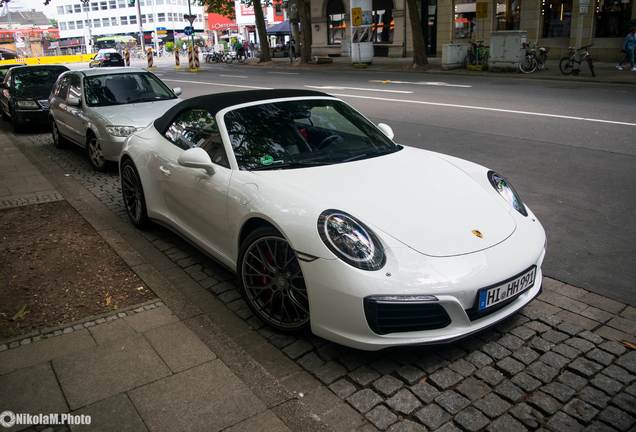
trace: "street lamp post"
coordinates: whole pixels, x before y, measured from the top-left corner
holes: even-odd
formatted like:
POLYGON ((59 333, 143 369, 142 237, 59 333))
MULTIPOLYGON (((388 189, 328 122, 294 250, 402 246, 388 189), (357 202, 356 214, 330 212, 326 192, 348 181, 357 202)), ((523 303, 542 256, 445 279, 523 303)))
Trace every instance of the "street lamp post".
POLYGON ((86 18, 87 30, 88 35, 85 41, 86 49, 86 53, 88 54, 92 53, 92 23, 89 14, 89 0, 82 0, 82 6, 85 10, 86 14, 86 18))
POLYGON ((141 48, 143 53, 145 53, 146 49, 145 48, 145 43, 144 36, 143 25, 141 17, 141 9, 140 0, 135 0, 135 2, 137 10, 137 18, 139 26, 139 31, 141 48))

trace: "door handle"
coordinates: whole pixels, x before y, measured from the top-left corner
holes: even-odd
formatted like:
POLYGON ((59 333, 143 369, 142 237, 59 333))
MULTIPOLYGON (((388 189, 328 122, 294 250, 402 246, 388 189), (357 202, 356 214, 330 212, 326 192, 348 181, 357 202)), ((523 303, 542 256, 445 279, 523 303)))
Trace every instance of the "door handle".
POLYGON ((159 166, 159 169, 164 175, 169 176, 171 175, 171 171, 163 166, 159 166))

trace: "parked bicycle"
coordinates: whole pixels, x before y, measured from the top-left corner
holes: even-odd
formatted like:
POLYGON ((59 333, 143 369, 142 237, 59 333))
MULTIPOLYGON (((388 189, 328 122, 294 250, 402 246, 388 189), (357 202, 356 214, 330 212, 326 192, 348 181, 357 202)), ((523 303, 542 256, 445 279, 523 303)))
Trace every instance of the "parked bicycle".
POLYGON ((595 77, 593 61, 591 53, 589 49, 594 45, 590 44, 579 48, 571 47, 568 48, 568 55, 562 58, 561 59, 559 65, 560 70, 563 75, 579 75, 581 63, 586 62, 588 65, 592 76, 595 77))
POLYGON ((471 65, 488 65, 489 47, 484 44, 484 41, 476 41, 471 43, 470 47, 468 49, 467 54, 464 60, 464 63, 466 66, 471 65))
POLYGON ((529 43, 524 43, 523 46, 525 53, 519 64, 519 68, 522 73, 532 73, 546 69, 546 65, 549 49, 545 47, 539 47, 533 46, 529 43))

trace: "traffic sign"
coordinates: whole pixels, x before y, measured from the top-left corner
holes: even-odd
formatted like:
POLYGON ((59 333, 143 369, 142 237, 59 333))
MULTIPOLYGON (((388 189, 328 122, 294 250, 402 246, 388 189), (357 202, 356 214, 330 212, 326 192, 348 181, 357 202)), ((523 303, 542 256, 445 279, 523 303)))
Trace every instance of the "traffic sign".
POLYGON ((190 36, 194 33, 194 28, 191 26, 186 26, 185 28, 184 26, 184 31, 185 35, 190 36))

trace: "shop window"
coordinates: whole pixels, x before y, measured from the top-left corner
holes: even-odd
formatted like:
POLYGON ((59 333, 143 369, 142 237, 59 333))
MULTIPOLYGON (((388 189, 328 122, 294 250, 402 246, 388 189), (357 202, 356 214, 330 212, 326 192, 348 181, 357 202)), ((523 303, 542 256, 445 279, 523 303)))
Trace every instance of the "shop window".
POLYGON ((342 0, 329 0, 327 4, 327 41, 329 45, 340 45, 344 38, 346 25, 345 22, 345 9, 342 0))
POLYGON ((372 41, 376 43, 392 43, 394 30, 393 8, 393 4, 392 0, 373 0, 372 4, 373 12, 373 32, 372 41))
POLYGON ((496 23, 496 30, 520 30, 520 0, 497 0, 496 23))
POLYGON ((595 37, 624 37, 629 31, 632 12, 631 4, 629 0, 597 0, 595 13, 595 37))
POLYGON ((572 17, 572 0, 542 0, 542 8, 543 30, 542 35, 544 38, 559 37, 569 37, 572 17))
POLYGON ((455 0, 454 11, 454 39, 471 39, 476 27, 476 0, 455 0))

